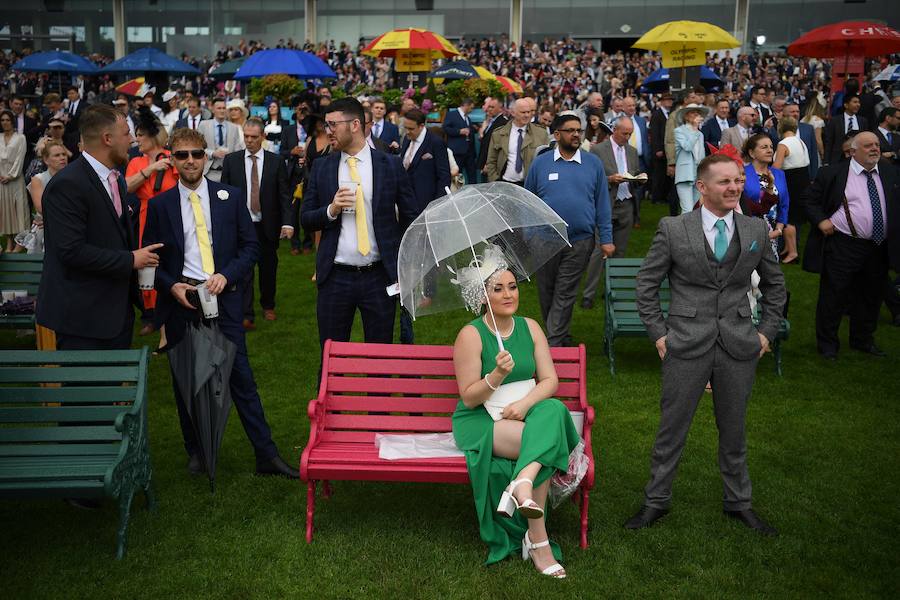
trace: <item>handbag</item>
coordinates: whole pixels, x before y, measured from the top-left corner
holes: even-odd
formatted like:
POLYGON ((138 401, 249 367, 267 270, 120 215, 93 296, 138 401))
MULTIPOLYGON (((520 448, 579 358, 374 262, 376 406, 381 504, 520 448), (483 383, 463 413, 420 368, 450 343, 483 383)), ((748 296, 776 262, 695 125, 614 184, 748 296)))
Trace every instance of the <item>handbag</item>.
POLYGON ((483 404, 485 408, 494 421, 498 421, 502 419, 501 413, 506 406, 524 398, 536 385, 536 380, 532 378, 500 385, 483 404))

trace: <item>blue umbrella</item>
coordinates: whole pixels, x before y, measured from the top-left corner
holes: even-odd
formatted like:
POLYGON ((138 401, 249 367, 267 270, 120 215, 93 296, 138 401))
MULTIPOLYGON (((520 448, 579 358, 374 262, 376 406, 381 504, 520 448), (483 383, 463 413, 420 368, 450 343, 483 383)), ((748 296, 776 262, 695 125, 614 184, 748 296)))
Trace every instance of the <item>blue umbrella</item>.
POLYGON ((56 50, 34 53, 17 62, 12 66, 13 70, 32 72, 54 72, 76 74, 95 74, 99 69, 94 63, 83 57, 69 52, 56 50))
MULTIPOLYGON (((659 93, 669 91, 669 71, 665 68, 660 68, 649 75, 644 80, 640 89, 641 93, 659 93)), ((700 66, 700 84, 709 92, 719 91, 724 82, 708 66, 700 66)))
POLYGON ((320 59, 311 53, 289 49, 269 49, 255 52, 241 65, 234 77, 237 80, 247 80, 253 78, 258 78, 273 74, 284 74, 303 79, 337 79, 337 74, 320 59))
POLYGON ((428 76, 432 78, 441 78, 449 80, 479 78, 480 76, 472 64, 465 60, 457 60, 448 62, 432 71, 428 76))
POLYGON ((147 46, 111 63, 99 71, 103 73, 135 73, 162 72, 176 74, 186 74, 195 75, 200 73, 199 69, 189 64, 168 55, 156 49, 147 46))

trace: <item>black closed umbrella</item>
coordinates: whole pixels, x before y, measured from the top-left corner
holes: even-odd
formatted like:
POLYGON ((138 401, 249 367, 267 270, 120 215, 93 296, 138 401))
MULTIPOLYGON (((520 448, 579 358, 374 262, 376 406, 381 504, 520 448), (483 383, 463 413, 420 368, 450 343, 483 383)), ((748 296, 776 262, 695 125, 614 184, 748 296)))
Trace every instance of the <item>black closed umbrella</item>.
POLYGON ((202 320, 196 323, 188 323, 182 340, 168 351, 173 377, 178 386, 197 435, 210 483, 211 492, 215 492, 215 472, 218 454, 232 404, 229 382, 236 351, 236 345, 226 338, 214 321, 202 320))

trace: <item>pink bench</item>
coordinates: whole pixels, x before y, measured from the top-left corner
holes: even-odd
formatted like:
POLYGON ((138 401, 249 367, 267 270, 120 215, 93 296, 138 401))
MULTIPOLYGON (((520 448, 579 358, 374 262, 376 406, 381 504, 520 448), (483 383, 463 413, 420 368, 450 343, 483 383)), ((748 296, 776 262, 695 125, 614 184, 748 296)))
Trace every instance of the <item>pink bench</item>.
MULTIPOLYGON (((465 461, 462 457, 453 458, 381 460, 374 442, 375 433, 438 433, 451 431, 451 416, 458 402, 458 391, 452 360, 452 346, 370 344, 327 341, 323 353, 322 376, 318 398, 309 402, 310 439, 300 458, 300 478, 308 484, 306 542, 312 542, 317 482, 322 481, 325 498, 330 497, 330 480, 358 480, 465 484, 469 482, 465 461)), ((580 546, 588 547, 587 537, 589 492, 594 486, 594 465, 590 435, 595 412, 586 401, 586 350, 582 345, 576 348, 553 348, 551 352, 560 381, 557 397, 573 412, 583 415, 582 434, 590 466, 573 500, 580 506, 581 518, 580 546)))

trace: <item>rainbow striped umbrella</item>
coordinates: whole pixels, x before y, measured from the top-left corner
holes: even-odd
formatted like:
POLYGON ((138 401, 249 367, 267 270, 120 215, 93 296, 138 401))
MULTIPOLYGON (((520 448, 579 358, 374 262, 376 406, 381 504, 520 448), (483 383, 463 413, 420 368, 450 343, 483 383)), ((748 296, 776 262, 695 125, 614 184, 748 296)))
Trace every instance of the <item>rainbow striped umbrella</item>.
POLYGON ((515 80, 511 78, 503 76, 496 76, 495 78, 508 92, 520 94, 524 93, 522 86, 515 80))
POLYGON ((389 31, 377 37, 363 49, 362 53, 369 56, 378 57, 396 57, 398 53, 402 54, 410 50, 430 50, 430 59, 435 60, 460 55, 460 51, 444 37, 428 30, 415 28, 405 28, 389 31))

